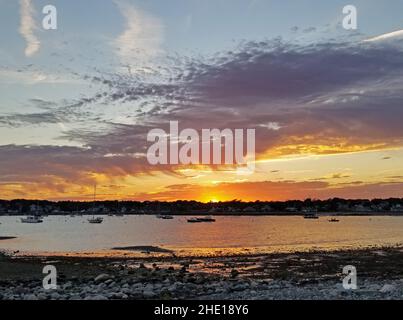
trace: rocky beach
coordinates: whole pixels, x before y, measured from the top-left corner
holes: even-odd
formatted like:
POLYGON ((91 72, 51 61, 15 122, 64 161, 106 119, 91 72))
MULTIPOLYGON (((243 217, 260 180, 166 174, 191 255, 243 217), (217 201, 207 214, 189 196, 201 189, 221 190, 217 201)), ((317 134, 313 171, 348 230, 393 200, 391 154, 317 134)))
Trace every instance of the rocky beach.
POLYGON ((321 251, 249 255, 194 257, 177 257, 173 254, 136 258, 121 258, 24 256, 3 253, 0 257, 0 300, 98 300, 157 299, 170 300, 179 299, 270 300, 289 299, 310 300, 357 299, 361 300, 372 299, 401 299, 403 295, 403 248, 396 247, 336 251, 330 252, 321 251), (41 271, 45 265, 54 265, 57 269, 57 290, 43 290, 42 281, 45 275, 41 271), (342 271, 345 265, 354 265, 357 270, 357 290, 345 290, 342 285, 342 280, 345 276, 342 271))

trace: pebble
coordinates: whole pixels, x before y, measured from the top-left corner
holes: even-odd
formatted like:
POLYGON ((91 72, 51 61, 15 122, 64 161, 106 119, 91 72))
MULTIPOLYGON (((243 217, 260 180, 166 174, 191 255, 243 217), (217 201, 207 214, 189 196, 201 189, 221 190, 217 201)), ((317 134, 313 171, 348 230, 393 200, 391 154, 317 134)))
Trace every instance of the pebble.
POLYGON ((147 291, 143 291, 143 294, 144 298, 148 299, 156 297, 156 295, 153 291, 149 290, 145 290, 147 291))

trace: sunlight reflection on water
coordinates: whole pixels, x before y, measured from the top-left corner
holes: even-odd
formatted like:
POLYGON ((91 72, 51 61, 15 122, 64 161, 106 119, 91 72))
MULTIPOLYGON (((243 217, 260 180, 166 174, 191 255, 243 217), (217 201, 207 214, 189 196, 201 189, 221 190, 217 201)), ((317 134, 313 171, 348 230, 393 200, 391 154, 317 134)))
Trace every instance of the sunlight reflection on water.
MULTIPOLYGON (((143 216, 137 215, 120 217, 106 216, 103 223, 98 225, 88 224, 86 216, 73 217, 59 216, 45 217, 43 224, 22 224, 18 217, 0 217, 0 236, 14 236, 18 239, 0 241, 1 249, 35 253, 43 252, 74 253, 89 253, 99 255, 112 255, 110 249, 114 247, 135 246, 155 246, 174 249, 175 253, 182 254, 190 253, 203 255, 236 253, 290 252, 317 249, 323 250, 385 245, 392 245, 403 242, 403 217, 380 216, 374 217, 340 217, 339 223, 330 223, 327 216, 316 220, 306 220, 299 216, 285 217, 274 216, 246 217, 216 217, 216 223, 201 223, 193 224, 187 223, 187 217, 179 216, 172 220, 162 220, 152 216, 143 216)), ((112 251, 116 255, 124 255, 130 253, 112 251)), ((142 254, 138 251, 131 254, 142 254)))

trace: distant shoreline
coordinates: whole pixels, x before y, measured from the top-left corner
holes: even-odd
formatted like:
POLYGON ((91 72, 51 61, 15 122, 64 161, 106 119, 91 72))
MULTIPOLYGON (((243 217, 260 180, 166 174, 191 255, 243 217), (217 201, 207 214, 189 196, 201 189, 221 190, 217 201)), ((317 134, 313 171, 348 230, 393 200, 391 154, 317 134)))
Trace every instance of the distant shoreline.
MULTIPOLYGON (((119 214, 116 216, 127 216, 136 215, 155 216, 161 214, 175 216, 204 216, 208 215, 215 216, 232 216, 236 217, 247 216, 298 216, 302 217, 307 214, 315 214, 320 217, 337 216, 403 216, 403 211, 397 212, 375 212, 371 211, 365 212, 345 211, 347 212, 217 212, 213 213, 209 212, 190 212, 184 213, 154 212, 150 213, 132 212, 127 213, 123 214, 119 214)), ((113 212, 101 213, 93 213, 89 212, 85 213, 73 212, 67 212, 65 213, 50 213, 45 215, 52 216, 67 216, 71 215, 84 216, 93 215, 102 216, 106 216, 110 214, 117 215, 113 212)), ((31 212, 21 213, 4 213, 0 212, 0 216, 11 216, 18 217, 30 215, 34 215, 36 214, 31 212)))

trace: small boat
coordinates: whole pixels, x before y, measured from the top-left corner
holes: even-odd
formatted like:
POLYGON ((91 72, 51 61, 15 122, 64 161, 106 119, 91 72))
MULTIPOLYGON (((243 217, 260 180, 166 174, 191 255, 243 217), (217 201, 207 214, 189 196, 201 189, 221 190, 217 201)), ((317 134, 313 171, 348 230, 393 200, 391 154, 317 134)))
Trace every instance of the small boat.
POLYGON ((170 215, 162 215, 161 214, 157 215, 158 220, 159 219, 163 219, 167 220, 174 219, 174 217, 170 215))
POLYGON ((215 222, 216 220, 211 216, 204 216, 206 217, 198 218, 197 218, 199 221, 204 222, 215 222))
POLYGON ((28 216, 24 218, 21 218, 21 222, 24 223, 42 223, 43 221, 40 217, 36 216, 28 216))
POLYGON ((189 223, 193 223, 210 222, 215 222, 216 220, 210 216, 207 216, 203 217, 199 217, 191 218, 187 220, 189 223))
POLYGON ((89 223, 94 224, 99 224, 103 222, 103 218, 101 217, 91 217, 93 218, 89 218, 88 221, 89 223))
POLYGON ((330 220, 329 218, 329 222, 338 222, 341 221, 335 218, 331 218, 330 220))

